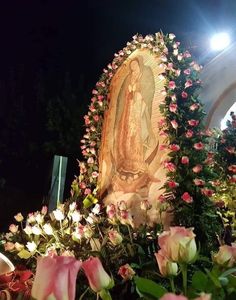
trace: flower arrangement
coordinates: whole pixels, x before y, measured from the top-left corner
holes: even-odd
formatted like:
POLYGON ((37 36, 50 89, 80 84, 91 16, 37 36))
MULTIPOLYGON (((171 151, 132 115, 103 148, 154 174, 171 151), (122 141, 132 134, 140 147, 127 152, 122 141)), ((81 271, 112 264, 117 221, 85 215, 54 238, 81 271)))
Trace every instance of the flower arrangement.
POLYGON ((86 131, 81 142, 81 149, 86 161, 79 162, 80 174, 73 182, 71 194, 75 200, 92 193, 97 198, 97 182, 99 166, 98 160, 104 114, 109 105, 108 96, 110 83, 122 63, 137 49, 148 49, 152 54, 161 57, 161 65, 165 70, 158 77, 165 82, 165 87, 162 92, 166 99, 160 105, 160 110, 163 116, 158 125, 162 135, 166 137, 169 146, 159 145, 164 148, 168 147, 170 151, 169 158, 164 164, 167 172, 168 180, 164 186, 167 197, 162 196, 157 201, 169 203, 169 210, 174 212, 173 224, 188 227, 195 227, 198 239, 206 248, 206 252, 217 246, 217 236, 221 236, 222 228, 221 220, 216 212, 216 208, 210 199, 216 189, 211 182, 218 178, 211 168, 211 160, 207 149, 208 139, 211 135, 210 130, 205 131, 203 121, 205 114, 201 103, 198 98, 198 94, 201 84, 199 77, 200 67, 192 58, 190 53, 181 49, 180 42, 176 41, 174 34, 166 34, 158 33, 154 35, 148 35, 144 37, 136 34, 131 41, 122 50, 115 54, 113 61, 107 66, 92 92, 92 98, 88 113, 85 117, 85 123, 86 131))
MULTIPOLYGON (((222 245, 218 251, 222 225, 215 206, 210 199, 216 190, 212 183, 217 178, 212 169, 212 153, 208 151, 208 138, 212 132, 204 130, 202 120, 204 116, 203 107, 196 95, 201 83, 198 76, 201 67, 193 61, 188 51, 182 51, 173 34, 164 35, 159 33, 144 37, 135 35, 125 48, 117 53, 112 63, 107 66, 93 91, 88 113, 85 117, 85 133, 81 143, 81 149, 86 161, 79 161, 80 175, 72 182, 71 200, 59 205, 53 212, 48 212, 46 207, 25 217, 20 212, 14 217, 17 223, 9 225, 9 232, 3 235, 2 242, 5 251, 13 261, 23 261, 35 274, 32 296, 37 299, 101 299, 105 300, 116 299, 160 299, 164 300, 179 299, 233 299, 235 295, 235 267, 236 258, 234 245, 222 245), (144 222, 139 227, 135 227, 130 209, 125 201, 109 205, 105 207, 97 192, 97 181, 99 169, 98 160, 104 114, 109 105, 108 98, 109 85, 117 70, 134 50, 144 48, 161 58, 164 73, 159 75, 165 82, 163 93, 165 100, 160 106, 163 118, 157 123, 162 135, 166 137, 168 144, 161 146, 170 148, 169 158, 164 162, 168 178, 164 187, 166 192, 157 201, 161 204, 160 215, 168 208, 174 213, 173 225, 166 229, 162 223, 150 225, 148 212, 152 205, 146 200, 141 202, 140 209, 144 222), (48 274, 41 275, 46 268, 48 274), (201 249, 196 249, 200 241, 201 249)), ((229 171, 234 172, 233 166, 229 171)))

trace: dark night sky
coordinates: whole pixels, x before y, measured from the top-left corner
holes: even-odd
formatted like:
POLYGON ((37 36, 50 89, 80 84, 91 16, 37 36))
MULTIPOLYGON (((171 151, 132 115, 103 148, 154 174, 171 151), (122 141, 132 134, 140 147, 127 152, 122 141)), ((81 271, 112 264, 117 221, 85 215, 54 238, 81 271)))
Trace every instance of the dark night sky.
POLYGON ((134 0, 117 1, 107 0, 47 1, 24 1, 11 1, 2 1, 0 5, 0 36, 1 42, 0 53, 1 77, 5 74, 8 68, 17 64, 23 64, 28 70, 29 78, 38 67, 51 68, 58 71, 66 69, 76 74, 85 73, 93 84, 103 68, 113 58, 113 53, 123 47, 126 42, 131 39, 132 35, 138 32, 144 34, 157 32, 160 28, 165 32, 174 32, 180 40, 190 42, 204 52, 207 47, 207 39, 214 30, 229 28, 235 32, 236 26, 236 0, 148 0, 144 1, 134 0))
MULTIPOLYGON (((4 155, 0 154, 0 178, 6 178, 6 189, 0 190, 0 223, 9 224, 6 215, 12 215, 22 208, 23 200, 25 212, 38 208, 43 196, 47 193, 50 180, 52 157, 50 163, 44 164, 45 155, 39 146, 33 157, 25 151, 29 139, 36 145, 44 142, 41 127, 45 113, 41 111, 41 116, 37 115, 35 104, 36 93, 35 89, 40 70, 43 70, 43 78, 48 90, 55 95, 60 88, 60 80, 65 78, 65 73, 69 72, 74 85, 78 85, 81 77, 85 80, 87 92, 93 88, 103 69, 112 59, 115 52, 123 48, 135 33, 147 34, 157 32, 161 29, 165 33, 175 33, 178 39, 195 53, 200 62, 211 55, 208 51, 208 39, 216 30, 230 30, 232 34, 236 35, 236 0, 107 0, 67 0, 62 1, 48 0, 7 0, 0 3, 0 149, 5 149, 4 155), (21 153, 22 163, 16 157, 14 161, 8 152, 16 156, 21 153), (22 112, 23 119, 18 118, 18 112, 22 112), (13 127, 4 131, 9 124, 13 127), (18 110, 14 114, 15 106, 18 110), (7 122, 10 115, 11 121, 7 122), (5 136, 5 141, 1 136, 5 136)), ((78 106, 86 108, 89 100, 89 96, 78 98, 78 106)), ((74 156, 71 164, 76 165, 74 156)), ((68 178, 68 188, 72 179, 68 178)), ((80 152, 78 136, 78 152, 80 152)), ((81 118, 79 125, 83 123, 81 118)))

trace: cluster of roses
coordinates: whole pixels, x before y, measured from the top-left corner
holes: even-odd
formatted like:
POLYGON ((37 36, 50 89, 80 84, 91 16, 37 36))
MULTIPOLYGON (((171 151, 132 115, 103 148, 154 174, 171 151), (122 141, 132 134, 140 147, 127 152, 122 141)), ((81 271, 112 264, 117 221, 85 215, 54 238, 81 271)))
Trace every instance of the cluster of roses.
POLYGON ((182 264, 184 263, 186 264, 191 263, 196 259, 197 249, 195 239, 195 235, 191 229, 187 229, 184 227, 170 227, 170 231, 164 231, 158 238, 158 243, 161 249, 155 254, 160 272, 164 277, 172 276, 176 276, 178 273, 178 263, 182 264))
POLYGON ((73 249, 77 243, 79 246, 83 240, 90 240, 94 234, 94 230, 95 224, 100 222, 100 213, 101 207, 98 203, 89 210, 83 212, 78 209, 76 203, 72 202, 71 204, 61 204, 59 207, 48 214, 46 205, 39 211, 29 214, 25 221, 21 213, 15 214, 15 219, 20 225, 12 224, 9 227, 9 231, 5 236, 5 242, 4 247, 7 252, 16 253, 21 258, 27 259, 35 255, 48 255, 53 253, 57 255, 74 255, 73 249))
MULTIPOLYGON (((125 201, 121 201, 116 205, 110 204, 104 210, 100 204, 96 204, 87 209, 78 209, 76 202, 62 204, 56 209, 49 213, 47 207, 43 206, 41 210, 29 214, 25 220, 20 212, 14 217, 18 224, 11 224, 9 227, 9 232, 5 234, 4 243, 5 251, 24 259, 28 259, 33 256, 44 255, 77 256, 87 249, 89 251, 100 251, 101 245, 111 248, 119 245, 123 242, 122 225, 126 228, 129 227, 134 231, 134 224, 132 215, 125 201)), ((147 199, 140 202, 140 211, 146 212, 152 207, 147 199)))
POLYGON ((166 43, 168 50, 162 59, 165 72, 160 75, 166 82, 165 88, 162 92, 165 97, 165 102, 160 105, 160 109, 164 117, 159 123, 160 134, 167 137, 170 142, 169 146, 163 145, 164 148, 168 148, 171 152, 170 159, 164 162, 164 166, 167 170, 169 179, 165 186, 169 192, 172 192, 183 201, 187 203, 193 202, 195 195, 191 194, 193 189, 188 189, 190 179, 192 186, 196 186, 201 194, 208 197, 212 196, 213 192, 212 186, 210 181, 206 181, 204 173, 206 166, 213 163, 213 153, 206 153, 206 146, 204 142, 207 136, 211 135, 210 131, 203 132, 201 121, 204 115, 201 104, 198 100, 195 92, 200 87, 199 72, 202 68, 191 59, 189 51, 181 52, 179 48, 180 43, 174 41, 175 36, 172 34, 166 39, 166 43))
MULTIPOLYGON (((160 272, 163 277, 167 277, 173 280, 173 277, 179 275, 179 268, 182 273, 187 271, 187 265, 192 263, 196 260, 197 256, 197 249, 195 239, 195 235, 192 229, 187 228, 183 227, 170 227, 170 231, 164 231, 158 238, 158 242, 161 249, 155 254, 160 272)), ((236 262, 236 246, 234 245, 230 246, 226 245, 220 246, 220 247, 218 252, 212 255, 212 261, 219 266, 224 269, 232 268, 236 262)), ((174 294, 167 294, 160 299, 165 300, 188 300, 185 296, 178 296, 174 294)), ((201 295, 195 299, 202 300, 211 300, 211 294, 205 294, 201 293, 201 295)), ((186 295, 187 291, 187 279, 186 282, 183 282, 183 289, 186 295)), ((172 285, 172 290, 174 290, 174 285, 172 285)))
POLYGON ((81 268, 83 270, 89 282, 90 288, 99 296, 104 297, 105 293, 107 295, 106 299, 110 299, 108 290, 114 286, 113 280, 104 269, 100 260, 98 257, 91 257, 83 262, 72 257, 54 256, 48 256, 46 257, 39 257, 37 261, 37 266, 36 273, 32 289, 32 297, 38 300, 49 299, 49 297, 59 300, 74 300, 76 292, 76 280, 78 272, 81 268))

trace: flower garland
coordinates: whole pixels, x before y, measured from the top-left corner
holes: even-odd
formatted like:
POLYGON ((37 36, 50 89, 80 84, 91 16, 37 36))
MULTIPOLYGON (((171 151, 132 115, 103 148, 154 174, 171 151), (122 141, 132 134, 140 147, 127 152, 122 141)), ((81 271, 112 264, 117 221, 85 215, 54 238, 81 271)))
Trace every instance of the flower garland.
MULTIPOLYGON (((81 142, 81 149, 86 161, 79 162, 80 174, 72 183, 72 196, 77 197, 92 194, 96 195, 99 166, 98 159, 104 113, 109 105, 108 100, 109 87, 112 79, 123 62, 137 49, 149 49, 153 55, 158 55, 161 59, 161 65, 165 70, 158 78, 165 80, 165 87, 162 93, 165 97, 165 101, 159 105, 163 118, 157 123, 162 135, 166 137, 169 145, 161 145, 162 148, 168 147, 170 151, 169 159, 163 163, 167 171, 168 180, 165 185, 166 192, 173 194, 175 199, 169 203, 175 212, 175 224, 199 227, 199 231, 205 231, 204 224, 209 221, 207 215, 211 211, 210 225, 218 227, 208 231, 219 232, 219 227, 216 220, 216 213, 209 198, 215 193, 211 183, 213 179, 209 166, 212 162, 212 154, 207 152, 207 138, 212 134, 209 130, 205 132, 202 122, 205 115, 202 104, 199 102, 197 93, 201 84, 199 78, 200 66, 192 60, 191 55, 188 51, 181 51, 179 42, 175 40, 175 34, 163 35, 161 32, 154 35, 143 36, 139 35, 133 36, 133 40, 126 45, 122 50, 115 54, 113 61, 106 68, 92 93, 92 97, 88 114, 84 116, 86 131, 81 142)), ((161 196, 160 201, 168 200, 161 196)))
MULTIPOLYGON (((166 70, 170 70, 166 74, 162 74, 158 77, 165 78, 168 83, 169 81, 169 88, 173 91, 176 87, 172 77, 179 77, 181 70, 173 68, 173 63, 168 63, 176 57, 178 61, 182 61, 186 58, 190 58, 191 56, 187 50, 185 53, 178 53, 179 42, 174 42, 175 34, 170 34, 165 36, 161 33, 157 33, 155 36, 149 35, 142 37, 142 35, 134 35, 132 41, 127 43, 126 47, 122 50, 115 54, 113 61, 103 71, 103 73, 92 92, 91 104, 89 106, 89 112, 84 116, 86 132, 81 141, 81 148, 85 161, 79 162, 80 175, 72 182, 72 195, 77 195, 81 192, 86 195, 91 193, 97 187, 98 169, 98 158, 104 113, 108 107, 108 94, 111 81, 118 69, 129 56, 137 49, 147 48, 155 55, 160 55, 163 63, 162 66, 166 65, 166 70), (172 54, 173 58, 168 59, 168 50, 167 45, 173 47, 174 50, 172 54)), ((170 106, 170 111, 176 113, 177 108, 177 104, 173 103, 170 106)), ((198 72, 201 68, 193 62, 192 63, 191 68, 198 72)), ((186 81, 186 88, 191 86, 193 84, 190 79, 186 81)), ((184 73, 189 77, 191 70, 187 68, 184 73)), ((183 90, 183 98, 187 98, 187 93, 183 90)), ((197 109, 196 104, 190 108, 193 110, 197 109)), ((174 119, 172 122, 173 126, 176 126, 174 119)), ((174 101, 174 92, 171 99, 174 101)), ((166 91, 162 92, 167 95, 166 91)))

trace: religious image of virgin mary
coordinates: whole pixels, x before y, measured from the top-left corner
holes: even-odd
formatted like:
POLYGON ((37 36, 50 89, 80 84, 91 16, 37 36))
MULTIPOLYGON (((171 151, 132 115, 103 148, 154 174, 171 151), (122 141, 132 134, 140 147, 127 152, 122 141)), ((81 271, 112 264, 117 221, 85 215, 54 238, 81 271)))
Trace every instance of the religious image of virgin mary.
POLYGON ((129 62, 129 73, 125 78, 119 92, 117 100, 116 118, 114 128, 114 141, 112 151, 112 155, 115 166, 115 174, 121 179, 130 182, 134 181, 141 177, 147 171, 148 167, 155 155, 157 143, 152 127, 151 121, 152 109, 152 105, 155 89, 155 84, 153 74, 151 68, 144 65, 143 60, 141 56, 137 56, 129 62))

